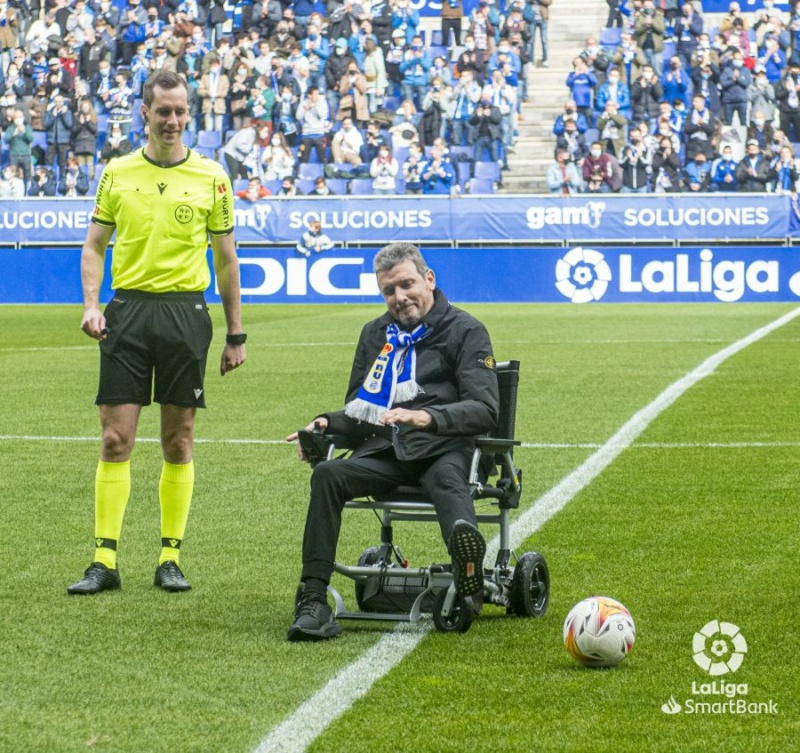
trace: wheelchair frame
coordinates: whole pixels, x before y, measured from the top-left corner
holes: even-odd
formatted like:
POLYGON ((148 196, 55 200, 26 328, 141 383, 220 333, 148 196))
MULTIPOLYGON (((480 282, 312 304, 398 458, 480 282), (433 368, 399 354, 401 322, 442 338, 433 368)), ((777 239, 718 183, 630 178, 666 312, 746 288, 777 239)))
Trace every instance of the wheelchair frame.
MULTIPOLYGON (((331 585, 329 590, 335 602, 336 619, 417 622, 424 613, 432 613, 435 627, 442 632, 467 632, 477 609, 471 598, 457 595, 449 563, 411 569, 393 540, 393 521, 438 522, 434 505, 423 498, 418 487, 398 487, 390 496, 347 501, 344 508, 375 511, 381 517, 381 544, 365 551, 354 567, 335 561, 334 571, 354 581, 359 611, 349 611, 341 594, 331 585)), ((469 483, 474 501, 491 499, 498 507, 497 513, 477 513, 478 523, 499 525, 499 547, 494 566, 490 569, 484 568, 483 602, 505 607, 507 612, 530 618, 545 615, 549 599, 549 573, 544 556, 530 551, 517 558, 510 548, 510 510, 518 507, 522 489, 522 472, 513 463, 513 448, 522 444, 514 439, 519 369, 518 360, 496 363, 500 399, 499 423, 493 435, 477 439, 469 474, 469 483), (492 464, 499 477, 493 485, 481 480, 481 467, 487 457, 491 458, 492 464), (513 557, 517 566, 510 566, 513 557)), ((334 436, 327 450, 327 460, 333 460, 337 449, 334 436)))

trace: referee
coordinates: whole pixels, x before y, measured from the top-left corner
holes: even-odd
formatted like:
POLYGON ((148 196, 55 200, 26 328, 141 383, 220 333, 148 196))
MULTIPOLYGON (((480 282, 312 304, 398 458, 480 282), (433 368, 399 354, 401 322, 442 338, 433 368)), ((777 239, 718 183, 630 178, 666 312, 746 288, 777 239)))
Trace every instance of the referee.
POLYGON ((228 327, 220 365, 222 375, 240 366, 246 358, 240 315, 239 267, 234 244, 232 187, 223 167, 185 147, 181 137, 190 119, 187 83, 174 72, 157 72, 145 81, 141 114, 148 129, 148 144, 129 155, 114 159, 103 172, 89 229, 82 249, 81 268, 84 308, 81 330, 100 342, 100 372, 97 399, 102 429, 102 448, 95 484, 95 557, 81 580, 67 587, 70 594, 92 594, 122 586, 117 564, 117 548, 130 489, 130 458, 141 408, 154 400, 161 405, 161 440, 163 463, 159 487, 161 511, 161 552, 153 584, 167 591, 185 591, 192 588, 179 567, 179 556, 193 492, 194 478, 192 451, 196 409, 205 407, 204 374, 213 328, 203 294, 211 280, 206 256, 210 237, 217 282, 228 327), (114 298, 102 312, 99 301, 105 253, 116 229, 111 268, 114 298))

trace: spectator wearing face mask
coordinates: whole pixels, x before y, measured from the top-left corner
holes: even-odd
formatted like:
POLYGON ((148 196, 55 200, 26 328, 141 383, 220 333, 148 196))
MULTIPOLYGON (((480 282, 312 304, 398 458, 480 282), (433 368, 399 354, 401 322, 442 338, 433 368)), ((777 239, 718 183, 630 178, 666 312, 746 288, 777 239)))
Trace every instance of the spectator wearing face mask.
POLYGON ((643 148, 641 133, 638 128, 631 128, 629 134, 629 144, 623 147, 621 157, 619 161, 622 172, 622 193, 646 193, 648 189, 649 176, 652 168, 649 153, 643 148))
POLYGON ((576 104, 578 111, 584 115, 589 120, 593 117, 592 110, 592 104, 593 92, 598 83, 596 75, 589 71, 588 67, 583 59, 576 57, 573 61, 573 66, 574 70, 568 76, 565 83, 571 92, 571 98, 576 104))
POLYGON ((626 141, 626 133, 628 121, 619 111, 616 102, 611 100, 606 103, 604 112, 600 115, 595 123, 600 135, 600 140, 605 151, 619 158, 622 154, 626 141))
POLYGON ((704 153, 700 152, 695 155, 694 159, 689 161, 684 167, 683 182, 685 191, 694 193, 699 192, 707 192, 711 183, 711 171, 710 166, 704 153))
POLYGON ((556 144, 556 148, 565 150, 569 154, 569 158, 580 168, 589 152, 589 148, 583 135, 578 132, 575 121, 568 121, 564 131, 557 137, 556 144))
POLYGON ((746 155, 738 164, 736 170, 736 176, 740 192, 757 192, 762 193, 767 191, 767 186, 775 177, 775 173, 770 166, 769 162, 760 149, 757 140, 748 140, 746 144, 746 155))
POLYGON ((748 100, 750 104, 751 120, 756 112, 761 112, 767 121, 772 122, 775 116, 776 104, 775 88, 768 80, 764 69, 760 66, 756 66, 753 77, 753 80, 748 90, 748 100))
POLYGON ((363 137, 359 129, 356 128, 351 117, 345 117, 342 122, 342 127, 333 135, 331 146, 334 162, 341 163, 347 163, 355 168, 361 164, 360 150, 364 143, 363 137))
POLYGON ((462 76, 454 91, 450 109, 447 114, 447 118, 450 123, 451 131, 451 142, 452 146, 470 145, 474 144, 474 135, 470 120, 477 104, 480 100, 482 93, 481 87, 473 78, 470 72, 465 72, 462 76))
POLYGON ((681 189, 681 161, 678 153, 673 151, 672 142, 669 138, 662 138, 659 143, 659 147, 653 158, 652 167, 652 182, 653 192, 658 194, 669 193, 678 193, 681 189))
POLYGON ((406 194, 418 194, 422 193, 422 177, 421 173, 425 161, 423 151, 421 145, 415 142, 409 146, 409 155, 402 167, 406 194))
POLYGON ((596 141, 591 144, 589 155, 584 160, 582 169, 584 182, 589 186, 590 192, 599 193, 618 193, 622 184, 622 171, 618 161, 613 156, 603 152, 601 143, 596 141), (596 184, 596 190, 592 190, 592 184, 596 184))
POLYGON ((773 127, 766 119, 762 111, 753 111, 750 123, 747 130, 747 140, 753 139, 757 141, 760 149, 766 152, 770 150, 774 134, 773 127))
POLYGON ((692 71, 692 79, 695 96, 699 95, 702 96, 713 118, 719 118, 721 110, 721 101, 719 89, 719 81, 721 73, 720 68, 711 64, 703 64, 703 66, 692 71))
POLYGON ((600 114, 606 110, 606 106, 609 101, 615 102, 618 110, 624 113, 628 112, 631 108, 631 93, 629 88, 625 83, 621 81, 619 69, 613 68, 608 71, 606 83, 600 86, 595 97, 595 111, 600 114))
POLYGON ((349 75, 348 70, 353 66, 358 70, 356 61, 349 49, 347 41, 343 36, 336 40, 333 53, 327 60, 325 66, 326 95, 329 111, 338 114, 340 106, 340 87, 344 78, 349 75))
POLYGON ((775 179, 773 187, 773 192, 780 195, 795 195, 797 192, 797 182, 800 175, 797 169, 793 149, 790 145, 785 145, 780 150, 779 154, 773 158, 770 167, 775 175, 775 179))
POLYGON ((560 195, 566 197, 579 193, 583 186, 582 178, 578 168, 570 159, 567 150, 561 149, 556 149, 555 160, 547 170, 546 181, 551 194, 560 195))
POLYGON ((425 49, 421 37, 414 35, 409 49, 405 51, 403 60, 400 64, 400 71, 403 76, 401 87, 401 96, 405 99, 411 99, 419 110, 428 87, 428 73, 432 64, 429 53, 425 49))
POLYGON ((641 68, 647 63, 643 53, 638 46, 630 33, 623 33, 621 41, 613 55, 610 63, 619 70, 621 75, 621 80, 630 87, 634 81, 638 79, 641 74, 641 68))
POLYGON ((295 173, 295 158, 283 134, 279 132, 273 132, 269 143, 262 151, 260 159, 261 171, 263 180, 280 180, 295 173))
POLYGON ((11 123, 6 129, 4 135, 4 141, 9 151, 9 163, 20 169, 24 181, 28 182, 31 172, 31 161, 33 137, 33 131, 30 124, 26 124, 24 114, 21 110, 15 108, 11 114, 11 123))
POLYGON ((578 112, 576 103, 571 99, 566 101, 563 112, 557 117, 553 127, 553 134, 557 136, 561 135, 566 129, 567 122, 571 120, 575 122, 577 131, 582 134, 588 130, 589 126, 589 122, 584 114, 578 112))
POLYGON ((652 65, 657 76, 661 75, 663 68, 664 37, 666 26, 666 22, 661 7, 656 8, 653 0, 644 0, 642 8, 634 13, 634 34, 638 45, 644 54, 646 61, 652 65))
POLYGON ((370 165, 370 174, 373 178, 373 193, 380 195, 396 195, 396 177, 399 171, 399 164, 392 154, 388 144, 380 147, 377 157, 373 159, 370 165))
POLYGON ((775 84, 781 79, 787 63, 786 54, 780 47, 778 40, 774 36, 769 36, 765 41, 765 45, 759 53, 757 60, 757 64, 763 67, 769 82, 775 84))
POLYGON ((734 115, 738 116, 740 126, 747 123, 748 90, 752 82, 751 72, 744 65, 744 59, 741 52, 737 52, 723 66, 720 79, 721 100, 723 120, 726 125, 732 125, 734 115))
POLYGON ((688 72, 683 69, 681 58, 675 55, 670 58, 669 64, 662 76, 661 80, 663 91, 663 99, 668 102, 672 102, 676 99, 680 99, 688 103, 688 96, 690 81, 690 76, 688 72))
POLYGON ((738 182, 736 176, 736 172, 737 164, 733 156, 733 152, 731 146, 727 145, 722 148, 721 156, 712 166, 711 174, 712 174, 709 190, 713 192, 734 192, 738 190, 738 182))
POLYGON ((484 51, 476 48, 475 40, 473 36, 468 34, 465 39, 464 51, 458 56, 456 63, 456 69, 461 77, 467 71, 471 72, 475 80, 482 84, 485 67, 485 58, 484 51))
POLYGON ((655 121, 659 114, 659 104, 663 96, 663 88, 651 65, 645 64, 642 69, 642 74, 634 83, 631 89, 631 99, 634 119, 641 120, 655 121))
POLYGON ((674 35, 677 40, 676 51, 687 70, 691 65, 692 55, 698 44, 698 38, 703 32, 704 27, 702 17, 696 12, 692 2, 683 2, 680 16, 676 20, 674 24, 674 35))
POLYGON ((349 116, 358 123, 359 127, 364 127, 369 119, 369 110, 367 98, 367 83, 366 78, 359 70, 356 64, 353 60, 338 83, 339 107, 336 118, 340 121, 349 116))
POLYGON ((222 71, 221 61, 217 58, 211 60, 207 73, 201 76, 198 91, 200 98, 205 130, 213 130, 222 131, 224 118, 227 110, 227 99, 230 87, 230 80, 222 71))
POLYGON ((786 74, 775 87, 775 94, 779 105, 781 125, 787 136, 792 142, 800 140, 800 63, 792 63, 786 74))

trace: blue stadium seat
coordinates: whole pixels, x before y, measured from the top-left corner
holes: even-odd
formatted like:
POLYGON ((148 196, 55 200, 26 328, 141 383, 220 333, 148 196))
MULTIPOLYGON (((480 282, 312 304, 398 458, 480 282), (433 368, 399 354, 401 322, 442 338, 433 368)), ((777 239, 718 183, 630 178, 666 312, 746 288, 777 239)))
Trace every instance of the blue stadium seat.
POLYGON ((240 191, 246 190, 249 185, 249 179, 243 178, 245 179, 238 179, 234 180, 232 185, 234 193, 238 193, 240 191))
POLYGON ((373 193, 373 178, 360 178, 358 179, 354 179, 350 181, 350 193, 354 195, 369 195, 373 193))
POLYGON ((456 157, 457 155, 461 155, 466 157, 470 160, 472 160, 474 153, 474 146, 463 146, 451 146, 449 151, 452 157, 456 157))
POLYGON ((300 179, 313 180, 320 176, 324 176, 324 165, 317 163, 302 163, 298 165, 298 172, 297 174, 300 179))
POLYGON ((270 191, 272 195, 276 195, 280 191, 281 185, 281 180, 268 180, 263 182, 264 187, 270 191))
POLYGON ((430 58, 432 62, 435 58, 439 56, 443 57, 446 62, 449 62, 449 58, 446 46, 436 45, 438 46, 432 46, 429 48, 430 58))
POLYGON ((97 115, 97 131, 98 135, 105 135, 108 130, 108 124, 109 116, 106 114, 97 115))
POLYGON ((604 47, 609 47, 616 48, 621 42, 622 29, 618 27, 611 27, 607 28, 602 28, 600 35, 600 45, 604 47))
MULTIPOLYGON (((201 146, 196 146, 192 149, 199 154, 207 158, 212 160, 216 159, 216 152, 213 148, 201 146)), ((223 161, 223 166, 225 166, 223 161)))
POLYGON ((476 162, 474 168, 474 178, 496 181, 500 181, 500 165, 496 162, 476 162))
POLYGON ((47 149, 47 142, 48 144, 47 133, 44 131, 33 131, 33 141, 31 146, 34 147, 38 146, 45 150, 47 149))
POLYGON ((440 46, 444 46, 444 42, 442 33, 441 29, 435 29, 431 31, 431 38, 430 42, 432 47, 440 46))
POLYGON ((463 188, 471 178, 472 169, 471 163, 464 161, 453 163, 456 170, 458 182, 463 188))
POLYGON ((192 147, 194 142, 194 135, 187 129, 185 129, 182 135, 182 140, 184 144, 189 147, 192 147))
POLYGON ((587 147, 594 141, 599 140, 600 136, 600 131, 596 128, 590 128, 584 133, 584 137, 587 147))
POLYGON ((300 178, 296 180, 296 185, 299 190, 304 194, 308 194, 315 189, 315 183, 313 179, 306 179, 300 178))
POLYGON ((348 180, 344 179, 328 179, 327 184, 329 188, 335 195, 340 196, 348 195, 348 180))
POLYGON ((202 130, 197 133, 197 146, 210 148, 216 150, 222 146, 222 139, 219 131, 213 130, 202 130))
POLYGON ((383 108, 394 111, 400 107, 401 97, 397 96, 385 96, 383 103, 383 108))
POLYGON ((401 167, 404 162, 408 159, 409 155, 409 147, 399 147, 393 151, 393 153, 395 158, 398 162, 401 167))
POLYGON ((472 178, 468 184, 468 192, 471 194, 490 194, 494 193, 494 182, 491 180, 480 178, 472 178))

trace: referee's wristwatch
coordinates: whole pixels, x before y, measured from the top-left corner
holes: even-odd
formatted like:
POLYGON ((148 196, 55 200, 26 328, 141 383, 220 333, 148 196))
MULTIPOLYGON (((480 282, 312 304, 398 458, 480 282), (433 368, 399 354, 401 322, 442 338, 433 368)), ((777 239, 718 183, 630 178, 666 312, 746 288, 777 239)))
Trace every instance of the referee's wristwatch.
POLYGON ((245 344, 247 339, 247 333, 240 333, 236 334, 226 334, 226 344, 232 346, 239 346, 245 344))

